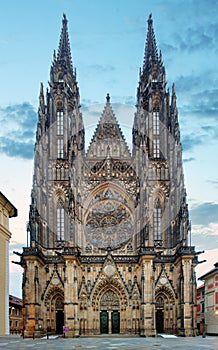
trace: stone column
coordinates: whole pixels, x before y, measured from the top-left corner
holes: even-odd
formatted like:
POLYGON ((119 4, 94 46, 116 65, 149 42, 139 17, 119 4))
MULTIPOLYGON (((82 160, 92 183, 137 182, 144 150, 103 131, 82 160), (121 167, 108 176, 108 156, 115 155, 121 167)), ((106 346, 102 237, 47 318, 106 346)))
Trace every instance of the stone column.
POLYGON ((66 277, 64 295, 65 293, 65 305, 64 309, 65 313, 65 327, 69 328, 66 334, 67 337, 75 337, 79 336, 79 330, 78 307, 78 284, 77 269, 78 265, 77 262, 77 258, 73 255, 68 255, 70 256, 65 256, 66 265, 66 269, 65 274, 66 277))
POLYGON ((188 256, 188 257, 183 258, 183 262, 184 280, 184 335, 187 336, 192 336, 193 334, 193 330, 192 321, 193 313, 192 309, 194 304, 192 298, 192 292, 194 292, 190 289, 193 287, 192 282, 192 275, 191 277, 192 271, 192 261, 193 257, 188 256))
POLYGON ((112 315, 112 311, 108 311, 108 333, 111 334, 112 334, 112 321, 111 317, 112 315))
POLYGON ((142 294, 141 313, 141 330, 140 335, 143 336, 154 336, 156 333, 154 324, 155 310, 154 290, 153 286, 154 282, 154 278, 153 263, 154 255, 152 254, 146 254, 141 257, 141 262, 143 269, 142 287, 142 291, 143 295, 142 294))

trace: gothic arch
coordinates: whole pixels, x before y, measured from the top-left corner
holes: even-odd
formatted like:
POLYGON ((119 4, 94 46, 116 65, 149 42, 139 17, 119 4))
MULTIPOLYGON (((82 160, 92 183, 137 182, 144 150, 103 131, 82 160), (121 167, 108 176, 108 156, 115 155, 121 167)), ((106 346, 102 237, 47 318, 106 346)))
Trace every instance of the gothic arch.
POLYGON ((63 110, 63 105, 62 96, 63 95, 60 94, 56 95, 54 101, 56 109, 56 111, 59 110, 63 110))
POLYGON ((68 188, 67 188, 63 185, 59 183, 55 184, 53 184, 49 189, 48 194, 49 198, 53 198, 54 199, 59 196, 60 196, 65 200, 64 198, 68 198, 68 188))
POLYGON ((157 92, 156 91, 155 95, 154 95, 152 100, 153 104, 153 110, 155 111, 159 111, 160 108, 161 98, 160 94, 157 92))
POLYGON ((163 183, 158 183, 156 186, 152 187, 151 191, 150 192, 150 197, 151 197, 155 198, 153 197, 159 196, 161 198, 167 198, 169 195, 169 189, 167 185, 163 183))
POLYGON ((91 204, 91 203, 93 200, 98 194, 99 193, 106 190, 110 190, 115 191, 121 195, 126 203, 132 212, 134 209, 134 204, 131 199, 127 193, 127 191, 120 186, 113 182, 109 181, 106 181, 101 184, 97 186, 90 192, 88 197, 84 203, 84 206, 87 210, 91 204))
POLYGON ((64 291, 60 288, 56 286, 51 288, 46 292, 45 297, 44 303, 45 305, 45 315, 44 313, 45 321, 45 327, 50 327, 52 331, 58 333, 62 332, 64 323, 64 291))
POLYGON ((163 333, 161 332, 171 333, 173 328, 173 326, 176 322, 176 311, 175 294, 173 290, 169 287, 167 286, 160 286, 156 289, 155 294, 155 298, 156 306, 155 304, 156 314, 156 329, 157 333, 163 333))
POLYGON ((120 299, 116 292, 113 289, 109 288, 103 293, 102 294, 100 298, 100 309, 103 310, 109 310, 107 309, 114 310, 119 310, 120 308, 120 299))
POLYGON ((157 301, 158 297, 162 297, 164 300, 173 303, 171 302, 175 303, 175 295, 174 291, 170 288, 166 286, 158 286, 155 290, 155 298, 157 301))
POLYGON ((119 301, 119 305, 121 310, 125 310, 128 304, 128 295, 126 290, 123 285, 119 282, 117 278, 110 279, 104 278, 103 277, 94 289, 91 296, 92 304, 94 310, 100 310, 101 304, 101 300, 103 296, 106 293, 111 292, 118 297, 119 301))
POLYGON ((45 305, 47 305, 51 303, 51 301, 57 299, 59 297, 63 299, 64 301, 64 291, 59 287, 52 287, 45 293, 44 300, 45 305))

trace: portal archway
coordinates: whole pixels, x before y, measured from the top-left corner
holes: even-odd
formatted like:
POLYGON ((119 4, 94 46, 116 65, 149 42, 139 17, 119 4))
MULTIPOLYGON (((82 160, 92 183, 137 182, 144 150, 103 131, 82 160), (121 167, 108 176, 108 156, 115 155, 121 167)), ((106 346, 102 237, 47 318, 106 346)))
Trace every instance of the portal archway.
POLYGON ((100 301, 100 333, 113 334, 119 334, 120 332, 120 301, 118 296, 113 290, 109 289, 101 296, 100 301))
POLYGON ((175 297, 173 291, 169 288, 165 286, 160 287, 156 292, 156 308, 155 312, 156 316, 156 332, 159 333, 172 333, 173 327, 176 323, 175 301, 175 297))
POLYGON ((64 293, 59 287, 55 287, 50 289, 47 293, 45 297, 46 315, 45 325, 45 329, 50 328, 52 332, 57 334, 61 334, 63 333, 64 321, 64 293))

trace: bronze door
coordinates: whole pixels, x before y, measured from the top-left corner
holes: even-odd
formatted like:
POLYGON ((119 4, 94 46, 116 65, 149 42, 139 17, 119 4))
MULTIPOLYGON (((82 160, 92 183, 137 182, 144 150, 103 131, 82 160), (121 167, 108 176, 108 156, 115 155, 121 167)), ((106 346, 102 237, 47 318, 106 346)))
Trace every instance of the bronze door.
POLYGON ((112 326, 112 333, 119 334, 120 332, 120 315, 118 311, 113 311, 111 316, 112 326))
POLYGON ((108 334, 108 312, 106 311, 101 311, 100 314, 100 333, 103 334, 108 334))

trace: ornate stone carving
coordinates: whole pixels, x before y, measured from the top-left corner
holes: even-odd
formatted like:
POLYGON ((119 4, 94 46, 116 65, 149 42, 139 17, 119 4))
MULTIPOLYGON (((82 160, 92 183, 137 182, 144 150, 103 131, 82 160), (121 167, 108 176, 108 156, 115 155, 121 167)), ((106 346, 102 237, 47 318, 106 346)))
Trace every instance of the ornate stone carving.
POLYGON ((111 310, 115 309, 118 310, 120 308, 120 304, 118 296, 112 290, 108 290, 107 292, 103 294, 100 300, 100 306, 101 310, 108 309, 106 310, 111 310))

